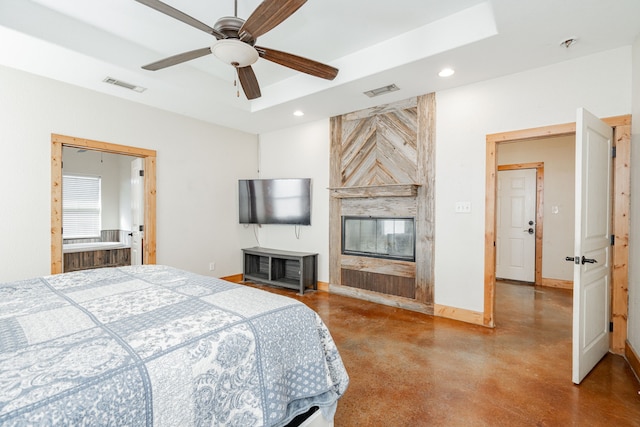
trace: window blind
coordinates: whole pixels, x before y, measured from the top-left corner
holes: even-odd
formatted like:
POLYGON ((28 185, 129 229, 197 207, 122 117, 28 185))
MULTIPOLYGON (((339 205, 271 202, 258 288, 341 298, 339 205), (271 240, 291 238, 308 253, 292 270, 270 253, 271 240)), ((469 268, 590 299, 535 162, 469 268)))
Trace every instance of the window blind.
POLYGON ((101 178, 95 176, 63 175, 63 238, 91 238, 100 237, 101 231, 101 178))

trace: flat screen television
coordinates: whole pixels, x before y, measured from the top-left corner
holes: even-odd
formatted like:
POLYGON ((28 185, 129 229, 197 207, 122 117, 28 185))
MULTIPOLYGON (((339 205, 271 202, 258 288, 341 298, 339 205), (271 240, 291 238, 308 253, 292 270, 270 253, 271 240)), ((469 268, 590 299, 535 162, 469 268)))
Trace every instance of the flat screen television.
POLYGON ((272 224, 311 225, 311 178, 294 178, 292 179, 239 179, 239 223, 244 224, 272 224))

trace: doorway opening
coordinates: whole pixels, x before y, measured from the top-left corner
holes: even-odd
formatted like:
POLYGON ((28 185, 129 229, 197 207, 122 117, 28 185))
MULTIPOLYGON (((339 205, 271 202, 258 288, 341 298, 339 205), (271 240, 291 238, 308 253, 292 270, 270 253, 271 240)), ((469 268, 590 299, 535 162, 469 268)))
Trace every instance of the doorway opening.
POLYGON ((143 158, 145 174, 143 196, 144 212, 145 236, 142 248, 144 264, 155 264, 156 260, 156 181, 155 176, 156 152, 152 150, 71 137, 62 135, 52 134, 51 139, 51 171, 52 175, 51 186, 51 274, 63 273, 62 198, 62 156, 63 148, 71 148, 143 158))
POLYGON ((133 226, 134 206, 142 208, 143 176, 133 176, 132 161, 143 162, 141 158, 84 149, 77 149, 63 146, 63 271, 68 272, 102 267, 134 265, 141 264, 139 257, 135 258, 131 255, 140 254, 139 241, 134 242, 133 235, 135 230, 133 226))
MULTIPOLYGON (((612 266, 613 264, 611 291, 613 332, 611 336, 611 351, 619 355, 624 352, 627 328, 627 290, 628 266, 629 210, 630 202, 629 198, 630 176, 629 170, 631 134, 631 115, 602 119, 613 128, 616 151, 613 168, 613 221, 612 228, 616 243, 612 251, 612 266)), ((485 218, 485 260, 483 325, 491 327, 495 327, 496 253, 495 247, 496 237, 496 195, 498 162, 497 161, 497 151, 499 144, 520 141, 534 141, 548 137, 568 135, 575 135, 576 123, 568 123, 537 128, 487 135, 486 140, 486 195, 485 218)))

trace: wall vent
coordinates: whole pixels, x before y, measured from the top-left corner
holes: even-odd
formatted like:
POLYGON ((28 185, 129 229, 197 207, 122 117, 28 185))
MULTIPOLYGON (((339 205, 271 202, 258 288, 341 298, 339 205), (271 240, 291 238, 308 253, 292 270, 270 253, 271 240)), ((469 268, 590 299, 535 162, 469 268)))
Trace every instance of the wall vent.
POLYGON ((364 92, 364 94, 370 97, 374 97, 385 94, 386 93, 395 91, 399 90, 399 86, 398 88, 395 84, 391 84, 389 85, 374 89, 364 92))
POLYGON ((135 91, 139 93, 145 92, 146 88, 128 83, 111 77, 106 77, 103 81, 103 82, 124 88, 135 91))

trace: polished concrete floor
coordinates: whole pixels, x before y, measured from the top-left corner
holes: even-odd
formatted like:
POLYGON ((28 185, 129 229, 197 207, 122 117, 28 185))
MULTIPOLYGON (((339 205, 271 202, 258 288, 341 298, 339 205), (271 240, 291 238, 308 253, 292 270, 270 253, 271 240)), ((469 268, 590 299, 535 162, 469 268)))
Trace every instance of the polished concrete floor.
POLYGON ((622 357, 608 354, 578 387, 571 382, 571 291, 500 283, 497 287, 496 314, 497 329, 490 329, 321 292, 309 292, 300 297, 293 292, 259 285, 263 289, 300 299, 320 314, 334 337, 350 377, 350 386, 340 401, 335 419, 335 427, 379 426, 640 426, 640 384, 622 357))

